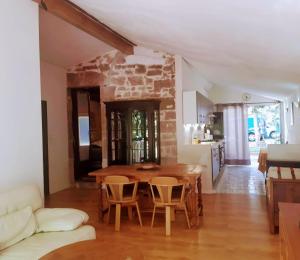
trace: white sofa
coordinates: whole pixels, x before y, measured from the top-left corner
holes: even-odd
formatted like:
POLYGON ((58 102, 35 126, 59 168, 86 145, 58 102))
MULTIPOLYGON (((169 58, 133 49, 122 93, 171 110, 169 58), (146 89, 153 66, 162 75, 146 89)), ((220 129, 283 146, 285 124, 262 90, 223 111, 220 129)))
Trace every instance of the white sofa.
POLYGON ((74 209, 45 209, 43 206, 43 200, 38 187, 34 185, 29 185, 5 192, 0 193, 0 260, 11 260, 16 259, 29 260, 38 259, 49 252, 66 245, 80 241, 94 239, 96 236, 94 227, 87 225, 81 225, 88 220, 88 215, 82 211, 74 209))

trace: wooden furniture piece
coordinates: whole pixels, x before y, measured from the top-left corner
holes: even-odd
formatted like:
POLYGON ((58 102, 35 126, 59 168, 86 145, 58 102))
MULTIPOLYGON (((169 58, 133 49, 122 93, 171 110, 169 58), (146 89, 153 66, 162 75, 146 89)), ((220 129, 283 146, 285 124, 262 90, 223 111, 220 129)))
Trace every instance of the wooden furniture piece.
POLYGON ((267 158, 267 150, 265 148, 261 148, 259 153, 258 160, 258 170, 263 173, 265 173, 267 170, 267 164, 266 166, 267 158))
POLYGON ((267 171, 266 188, 266 192, 268 211, 270 228, 270 232, 273 234, 278 233, 279 225, 279 213, 278 202, 295 202, 300 203, 300 181, 299 177, 297 173, 300 167, 300 162, 274 161, 267 161, 267 171), (281 171, 286 173, 281 173, 281 171))
POLYGON ((65 246, 51 252, 41 258, 41 260, 53 260, 62 259, 66 260, 83 259, 81 260, 88 259, 127 259, 136 260, 145 259, 138 247, 134 246, 130 246, 126 243, 118 243, 113 241, 97 240, 92 240, 90 241, 84 241, 65 246), (116 251, 116 247, 118 248, 116 251))
POLYGON ((171 210, 175 210, 175 208, 179 208, 184 209, 185 214, 187 222, 188 228, 190 228, 189 218, 186 205, 185 190, 185 184, 178 182, 177 178, 171 177, 155 177, 151 179, 150 184, 153 201, 154 206, 152 218, 151 227, 153 227, 156 210, 156 208, 165 208, 166 228, 166 234, 168 237, 171 233, 171 210))
POLYGON ((184 180, 188 183, 189 189, 187 196, 188 211, 191 221, 191 226, 199 226, 199 216, 203 214, 203 209, 201 187, 201 174, 203 171, 204 166, 199 165, 177 164, 174 165, 164 166, 160 166, 153 169, 147 170, 138 170, 138 167, 134 165, 116 166, 112 166, 99 170, 89 173, 90 176, 95 176, 98 185, 99 211, 99 220, 102 221, 103 219, 103 213, 107 210, 103 208, 102 189, 102 185, 103 181, 106 176, 117 175, 132 177, 136 180, 140 182, 144 182, 148 183, 153 177, 162 176, 167 176, 179 178, 180 180, 184 180))
POLYGON ((279 203, 279 214, 280 236, 280 260, 296 260, 300 259, 300 246, 299 248, 300 240, 300 230, 299 226, 300 220, 300 204, 296 203, 279 203))
POLYGON ((115 231, 119 231, 120 227, 121 207, 124 206, 128 207, 129 217, 130 219, 132 216, 131 211, 131 207, 135 205, 137 212, 138 216, 140 225, 142 226, 142 222, 139 208, 137 196, 136 197, 138 181, 130 181, 128 177, 124 176, 120 176, 114 175, 116 176, 106 176, 104 180, 104 184, 106 185, 107 198, 109 207, 108 210, 108 221, 110 218, 110 213, 111 205, 116 205, 115 222, 115 231), (127 194, 125 194, 125 189, 127 190, 127 194))

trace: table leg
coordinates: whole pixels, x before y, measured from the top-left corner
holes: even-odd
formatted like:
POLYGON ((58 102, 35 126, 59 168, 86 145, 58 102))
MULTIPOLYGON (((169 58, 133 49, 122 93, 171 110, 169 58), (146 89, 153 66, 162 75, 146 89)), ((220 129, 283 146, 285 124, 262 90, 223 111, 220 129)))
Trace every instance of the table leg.
POLYGON ((165 219, 166 217, 166 224, 165 222, 166 228, 166 236, 170 236, 171 234, 171 208, 170 206, 166 206, 166 214, 165 219))
POLYGON ((103 220, 103 205, 102 190, 102 181, 98 182, 98 202, 99 218, 99 222, 102 222, 103 220))
POLYGON ((191 178, 190 183, 191 187, 190 196, 190 210, 191 222, 191 226, 198 226, 199 224, 198 206, 198 202, 199 198, 197 194, 197 179, 195 178, 191 178))
POLYGON ((199 214, 199 216, 203 216, 203 207, 202 194, 202 190, 201 175, 197 180, 198 196, 198 208, 200 209, 199 214))

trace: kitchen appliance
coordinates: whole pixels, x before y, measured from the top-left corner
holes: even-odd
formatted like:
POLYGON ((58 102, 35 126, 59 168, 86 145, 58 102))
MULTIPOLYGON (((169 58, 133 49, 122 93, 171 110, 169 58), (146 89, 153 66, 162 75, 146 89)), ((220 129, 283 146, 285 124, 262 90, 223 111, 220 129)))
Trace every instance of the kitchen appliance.
POLYGON ((223 112, 215 112, 213 113, 214 117, 212 117, 212 122, 211 127, 210 127, 215 140, 220 140, 224 139, 224 131, 223 116, 223 112))
POLYGON ((211 150, 212 168, 212 180, 214 184, 217 179, 220 171, 220 158, 219 145, 212 145, 211 150))

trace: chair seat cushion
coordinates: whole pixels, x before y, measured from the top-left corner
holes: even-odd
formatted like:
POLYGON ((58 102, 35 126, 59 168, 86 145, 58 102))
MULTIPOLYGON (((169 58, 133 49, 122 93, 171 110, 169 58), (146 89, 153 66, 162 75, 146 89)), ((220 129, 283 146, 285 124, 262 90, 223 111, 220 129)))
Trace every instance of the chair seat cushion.
POLYGON ((73 230, 77 228, 82 224, 87 222, 89 218, 88 214, 83 211, 75 209, 67 208, 43 208, 36 211, 35 215, 38 225, 37 232, 41 232, 62 231, 66 231, 73 230))
POLYGON ((75 230, 71 231, 61 232, 57 232, 39 233, 32 236, 0 252, 0 259, 11 260, 33 260, 38 259, 50 252, 60 247, 77 242, 87 240, 95 239, 96 237, 95 230, 92 226, 84 225, 75 230))

